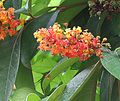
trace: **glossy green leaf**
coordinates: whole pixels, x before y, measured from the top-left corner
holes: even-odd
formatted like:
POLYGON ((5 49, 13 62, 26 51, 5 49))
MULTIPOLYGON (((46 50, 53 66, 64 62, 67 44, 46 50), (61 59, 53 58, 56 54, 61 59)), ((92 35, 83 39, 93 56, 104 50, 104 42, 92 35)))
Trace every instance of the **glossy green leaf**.
POLYGON ((68 69, 66 72, 62 73, 60 78, 64 85, 65 84, 66 84, 77 74, 78 70, 74 70, 68 69))
POLYGON ((53 7, 46 7, 48 8, 43 8, 43 9, 33 14, 33 16, 39 16, 49 12, 53 7))
POLYGON ((51 59, 52 58, 44 58, 46 59, 42 59, 38 61, 33 65, 32 66, 32 70, 39 73, 44 73, 49 71, 58 63, 56 61, 51 59), (48 61, 49 61, 49 62, 48 63, 48 61))
MULTIPOLYGON (((18 89, 17 89, 10 98, 10 101, 27 101, 28 96, 32 93, 37 93, 35 91, 29 88, 25 87, 22 88, 18 89)), ((6 101, 7 101, 7 100, 6 99, 6 101)))
POLYGON ((119 101, 120 97, 119 93, 118 80, 115 80, 115 82, 112 89, 111 101, 119 101))
POLYGON ((65 89, 66 85, 62 84, 64 85, 61 85, 48 97, 46 101, 56 101, 56 98, 63 93, 64 89, 65 89))
POLYGON ((76 4, 81 4, 79 5, 86 3, 87 3, 88 0, 74 0, 76 1, 70 0, 64 0, 60 6, 66 6, 76 4))
POLYGON ((111 14, 111 19, 107 20, 109 19, 106 20, 104 28, 106 33, 117 35, 120 35, 120 19, 119 21, 120 17, 120 14, 119 13, 117 14, 111 14), (106 31, 106 29, 107 29, 107 30, 106 31))
POLYGON ((37 30, 42 27, 50 27, 48 26, 53 25, 56 20, 57 14, 58 16, 59 11, 55 11, 57 12, 50 12, 39 17, 34 19, 27 24, 24 29, 22 35, 21 52, 22 50, 21 55, 21 60, 24 66, 29 68, 30 66, 30 61, 33 57, 35 54, 37 50, 37 45, 38 47, 36 39, 34 38, 33 33, 37 30))
POLYGON ((119 56, 120 56, 120 47, 119 47, 115 49, 116 54, 119 56))
POLYGON ((66 0, 51 0, 48 6, 50 7, 53 6, 58 6, 63 2, 66 0))
POLYGON ((96 85, 97 79, 99 75, 101 67, 101 63, 99 62, 97 62, 93 67, 89 68, 86 69, 81 72, 77 75, 67 84, 66 88, 63 93, 61 97, 60 95, 56 101, 95 101, 96 85))
POLYGON ((104 51, 103 56, 105 58, 101 59, 102 64, 106 70, 110 73, 115 77, 120 80, 120 59, 116 53, 111 51, 109 52, 105 52, 104 51))
POLYGON ((8 97, 10 96, 12 89, 12 88, 14 84, 18 69, 19 65, 20 55, 20 49, 21 33, 22 29, 18 34, 17 37, 12 38, 8 37, 4 39, 6 40, 1 40, 0 43, 0 81, 1 79, 0 86, 0 101, 8 101, 8 97))
POLYGON ((31 63, 32 65, 32 71, 39 73, 45 73, 50 71, 57 63, 57 62, 60 58, 60 56, 55 56, 50 54, 50 52, 40 51, 33 57, 35 58, 33 58, 31 63))
POLYGON ((89 11, 87 6, 85 9, 84 9, 71 20, 69 24, 70 27, 79 26, 83 28, 85 28, 87 23, 89 19, 89 11))
POLYGON ((89 0, 66 0, 59 6, 63 7, 63 12, 62 10, 57 19, 57 22, 61 23, 65 23, 70 21, 71 20, 80 12, 85 8, 87 7, 87 1, 89 0))
POLYGON ((105 12, 104 12, 100 15, 102 16, 91 16, 88 21, 87 26, 87 27, 89 30, 90 31, 94 34, 96 35, 96 34, 100 35, 101 34, 101 30, 103 23, 105 19, 108 14, 105 12))
POLYGON ((109 43, 110 41, 111 46, 111 50, 115 50, 116 48, 120 47, 120 35, 119 37, 120 33, 120 26, 119 28, 120 24, 120 20, 119 22, 120 16, 119 12, 118 14, 112 14, 109 16, 107 17, 102 26, 102 31, 101 29, 102 33, 102 37, 107 37, 108 41, 109 43), (109 19, 107 18, 109 17, 109 19))
POLYGON ((45 93, 45 91, 49 85, 50 83, 56 76, 65 71, 72 65, 80 59, 78 58, 65 58, 63 59, 57 63, 57 65, 46 75, 46 79, 45 77, 42 83, 42 87, 44 91, 45 93))
POLYGON ((28 87, 32 89, 36 88, 34 86, 34 85, 32 73, 31 69, 24 67, 22 63, 20 61, 20 64, 17 75, 15 84, 17 89, 24 87, 28 87))
POLYGON ((41 10, 47 8, 49 3, 51 0, 36 0, 34 3, 33 7, 32 8, 32 14, 35 15, 37 15, 35 14, 41 11, 41 10))
POLYGON ((51 91, 58 87, 59 87, 59 86, 61 83, 66 85, 69 81, 70 83, 70 81, 78 72, 78 70, 72 70, 70 67, 69 69, 55 77, 50 83, 50 89, 51 91))
POLYGON ((33 77, 35 88, 36 91, 42 94, 43 94, 43 92, 41 88, 41 84, 40 83, 43 76, 41 73, 39 73, 32 71, 33 77))
POLYGON ((111 96, 113 87, 115 80, 115 78, 109 73, 105 70, 104 70, 101 77, 100 90, 100 101, 111 101, 111 100, 112 94, 111 96))
POLYGON ((40 97, 34 93, 32 93, 28 95, 27 100, 28 101, 41 101, 40 97))

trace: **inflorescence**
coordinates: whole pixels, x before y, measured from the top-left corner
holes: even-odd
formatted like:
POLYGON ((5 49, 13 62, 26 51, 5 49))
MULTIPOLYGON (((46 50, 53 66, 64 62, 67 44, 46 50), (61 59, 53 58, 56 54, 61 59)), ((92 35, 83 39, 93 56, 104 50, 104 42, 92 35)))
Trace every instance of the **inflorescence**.
POLYGON ((60 24, 56 23, 53 26, 48 28, 49 29, 43 28, 40 29, 34 33, 34 37, 37 38, 37 42, 39 42, 39 43, 38 49, 45 51, 49 51, 54 55, 60 54, 59 55, 71 58, 79 57, 81 62, 89 59, 92 55, 95 55, 101 58, 103 57, 101 47, 102 49, 102 44, 107 40, 105 37, 101 43, 100 38, 99 36, 95 37, 93 36, 91 32, 89 32, 86 30, 83 31, 79 25, 76 29, 76 27, 71 28, 73 29, 67 28, 64 31, 62 28, 60 24))
POLYGON ((17 32, 17 27, 22 24, 22 20, 15 20, 14 12, 14 8, 10 8, 6 10, 3 6, 3 4, 4 0, 2 0, 0 3, 0 40, 4 40, 4 38, 8 35, 12 36, 16 34, 17 32))

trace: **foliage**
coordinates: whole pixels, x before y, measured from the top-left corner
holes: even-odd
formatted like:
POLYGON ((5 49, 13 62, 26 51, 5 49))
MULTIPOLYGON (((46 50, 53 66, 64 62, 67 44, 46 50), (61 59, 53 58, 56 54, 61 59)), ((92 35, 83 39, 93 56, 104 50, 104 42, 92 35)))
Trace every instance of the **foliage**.
MULTIPOLYGON (((120 0, 1 0, 0 3, 0 81, 0 101, 119 101, 120 99, 120 47, 120 0), (82 42, 79 37, 85 37, 83 33, 87 33, 88 37, 87 38, 90 38, 90 43, 86 46, 90 48, 86 58, 81 61, 78 60, 82 58, 77 54, 72 55, 74 51, 71 43, 69 48, 64 49, 66 44, 66 43, 63 44, 64 41, 75 42, 76 38, 77 38, 77 42, 82 42), (46 33, 49 33, 56 23, 57 21, 57 26, 62 26, 56 30, 57 33, 62 30, 61 32, 68 33, 57 40, 59 45, 55 51, 51 50, 54 49, 54 44, 50 44, 51 40, 45 40, 46 36, 48 37, 46 33), (49 49, 39 48, 43 45, 41 41, 45 41, 46 43, 50 43, 49 49), (74 38, 69 40, 70 33, 77 30, 73 36, 74 38), (90 53, 92 48, 94 52, 93 52, 92 56, 90 53), (44 32, 42 38, 40 36, 42 32, 44 32), (33 35, 39 40, 37 42, 33 35), (64 54, 67 50, 69 54, 64 54), (42 31, 43 27, 46 32, 42 31), (96 53, 99 57, 94 56, 96 53), (82 36, 77 37, 77 34, 82 36), (104 43, 105 40, 109 43, 104 43), (74 29, 67 29, 68 27, 74 29), (100 51, 96 51, 97 48, 100 51)), ((84 57, 86 54, 84 49, 77 46, 84 54, 84 57)), ((82 44, 86 45, 86 42, 89 39, 86 39, 82 44)), ((54 39, 51 33, 51 37, 48 39, 54 39)), ((61 36, 63 33, 59 33, 61 36)))

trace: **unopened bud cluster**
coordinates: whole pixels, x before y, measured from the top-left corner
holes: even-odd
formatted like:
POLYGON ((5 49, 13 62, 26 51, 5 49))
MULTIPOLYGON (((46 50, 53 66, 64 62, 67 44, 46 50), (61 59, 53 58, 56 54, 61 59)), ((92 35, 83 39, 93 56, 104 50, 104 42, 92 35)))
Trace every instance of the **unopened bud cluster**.
POLYGON ((91 0, 89 1, 90 13, 92 15, 99 15, 104 11, 106 11, 110 13, 114 12, 115 13, 120 13, 120 0, 91 0))

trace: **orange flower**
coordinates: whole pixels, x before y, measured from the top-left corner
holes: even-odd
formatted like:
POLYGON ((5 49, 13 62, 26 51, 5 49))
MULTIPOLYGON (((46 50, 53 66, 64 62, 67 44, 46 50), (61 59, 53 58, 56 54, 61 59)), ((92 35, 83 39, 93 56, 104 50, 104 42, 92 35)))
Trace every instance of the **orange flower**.
POLYGON ((81 62, 89 59, 91 56, 96 54, 96 56, 102 57, 102 53, 101 49, 102 45, 101 44, 98 36, 96 37, 93 36, 92 33, 88 32, 87 30, 83 31, 82 31, 81 27, 73 27, 73 29, 68 28, 64 30, 61 27, 58 23, 55 23, 53 26, 48 28, 49 29, 43 28, 40 29, 34 33, 35 38, 37 38, 37 41, 40 43, 38 49, 46 51, 50 51, 53 55, 59 54, 63 56, 65 56, 71 58, 79 57, 81 62))
POLYGON ((0 40, 4 40, 4 38, 8 35, 12 36, 16 34, 17 32, 16 28, 20 25, 21 21, 20 23, 20 20, 15 20, 14 17, 15 19, 14 12, 14 8, 10 8, 7 10, 2 6, 0 6, 0 40))

